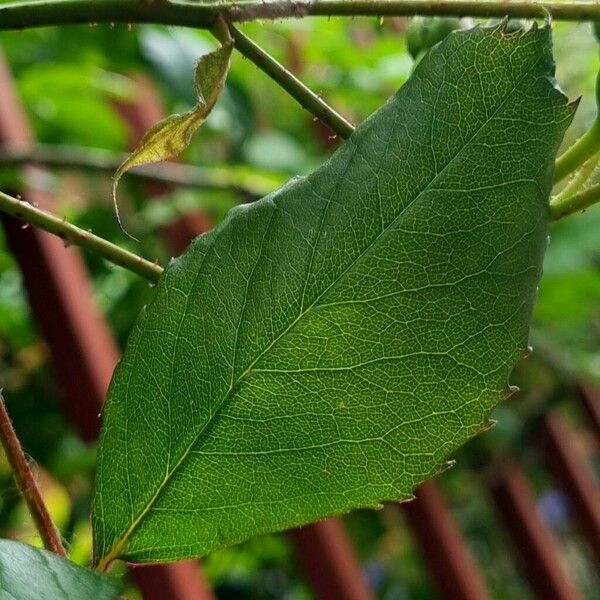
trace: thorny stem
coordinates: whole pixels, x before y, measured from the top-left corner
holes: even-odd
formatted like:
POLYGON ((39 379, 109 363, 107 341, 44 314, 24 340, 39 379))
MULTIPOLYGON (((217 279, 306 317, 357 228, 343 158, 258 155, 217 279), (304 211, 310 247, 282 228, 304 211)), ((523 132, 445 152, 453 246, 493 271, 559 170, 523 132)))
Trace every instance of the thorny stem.
MULTIPOLYGON (((217 170, 176 163, 167 162, 137 167, 127 172, 125 176, 142 181, 162 183, 184 187, 199 188, 211 190, 227 190, 251 197, 259 197, 271 191, 273 183, 267 178, 259 175, 251 177, 217 170)), ((73 146, 40 144, 26 149, 0 146, 0 165, 19 165, 37 163, 52 167, 81 169, 93 172, 113 174, 123 161, 124 156, 104 150, 73 146)))
POLYGON ((153 283, 157 282, 163 270, 160 266, 128 251, 100 237, 79 228, 56 216, 42 210, 24 201, 13 197, 0 191, 0 211, 24 221, 29 224, 36 226, 63 239, 65 243, 75 245, 92 251, 109 261, 143 277, 153 283))
POLYGON ((239 52, 245 56, 277 83, 303 107, 331 128, 336 134, 345 140, 354 130, 354 126, 332 108, 319 96, 312 91, 274 58, 244 34, 231 25, 229 31, 234 41, 234 45, 239 52))
POLYGON ((552 201, 550 205, 551 220, 559 220, 566 216, 583 211, 600 201, 600 184, 596 184, 584 190, 564 198, 559 196, 552 201))
POLYGON ((59 532, 51 518, 36 482, 30 466, 27 461, 5 406, 3 397, 0 390, 0 438, 17 484, 27 504, 30 513, 42 540, 45 548, 63 557, 67 557, 67 553, 62 543, 59 532))
POLYGON ((209 29, 213 27, 220 15, 230 22, 243 22, 265 19, 295 18, 311 16, 373 16, 377 17, 394 16, 452 16, 534 18, 544 18, 551 16, 554 20, 587 21, 600 20, 600 3, 587 1, 563 2, 559 0, 316 0, 284 0, 265 2, 259 0, 211 1, 186 2, 179 0, 148 1, 132 0, 30 0, 0 5, 0 29, 22 29, 34 27, 68 24, 123 23, 151 23, 209 29))
MULTIPOLYGON (((159 2, 132 0, 25 0, 27 1, 0 5, 0 29, 16 29, 65 24, 130 23, 153 23, 209 29, 221 40, 227 35, 226 23, 308 16, 397 16, 432 15, 488 17, 549 18, 571 20, 600 20, 600 4, 588 2, 561 2, 545 0, 513 0, 509 2, 494 0, 286 0, 267 2, 256 0, 182 2, 181 0, 164 0, 159 2)), ((304 107, 327 124, 342 138, 348 138, 354 127, 289 72, 272 57, 239 31, 232 27, 229 32, 234 39, 237 49, 277 82, 304 107)), ((564 177, 562 166, 558 166, 557 177, 564 177)))
MULTIPOLYGON (((250 21, 264 19, 296 18, 310 16, 409 16, 418 15, 532 18, 552 18, 556 20, 600 21, 600 3, 587 1, 566 2, 546 0, 378 0, 284 0, 268 2, 257 0, 183 2, 179 0, 145 1, 127 0, 26 0, 25 1, 0 5, 0 29, 16 29, 65 24, 130 23, 152 23, 210 29, 221 39, 226 35, 226 23, 250 21)), ((237 48, 285 89, 304 107, 326 123, 344 139, 352 132, 352 125, 339 115, 267 53, 243 34, 231 26, 230 31, 237 48)), ((575 170, 600 148, 600 121, 556 162, 555 182, 559 181, 575 170)))
POLYGON ((319 96, 312 91, 274 58, 244 34, 221 18, 211 30, 214 36, 222 43, 233 39, 235 48, 277 83, 303 107, 331 128, 330 129, 345 140, 354 130, 354 126, 338 113, 319 96))
MULTIPOLYGON (((566 3, 542 1, 527 2, 515 1, 510 2, 443 0, 327 0, 272 2, 267 3, 245 0, 234 3, 185 3, 169 0, 157 3, 141 3, 130 0, 104 0, 100 3, 88 0, 35 0, 35 10, 26 15, 33 2, 0 5, 0 29, 7 29, 71 23, 99 22, 158 23, 210 29, 221 42, 231 36, 237 49, 277 82, 305 108, 328 125, 344 140, 354 131, 354 127, 271 56, 231 24, 255 19, 311 16, 348 16, 365 15, 379 16, 422 15, 542 17, 569 20, 600 20, 600 3, 578 2, 566 3)), ((59 236, 69 243, 93 250, 110 261, 155 282, 163 271, 161 267, 43 211, 0 192, 0 210, 59 236)), ((556 161, 555 182, 560 181, 587 161, 600 150, 600 118, 582 137, 556 161)), ((551 203, 551 218, 555 220, 585 209, 600 200, 600 185, 567 197, 561 194, 551 203)))
MULTIPOLYGON (((157 283, 163 271, 162 267, 122 248, 104 239, 67 222, 24 201, 0 192, 0 211, 15 217, 27 223, 38 227, 61 238, 68 244, 72 244, 94 252, 111 262, 143 277, 152 283, 157 283)), ((558 220, 566 216, 583 210, 600 201, 600 183, 583 191, 563 199, 558 195, 550 205, 551 219, 558 220)))

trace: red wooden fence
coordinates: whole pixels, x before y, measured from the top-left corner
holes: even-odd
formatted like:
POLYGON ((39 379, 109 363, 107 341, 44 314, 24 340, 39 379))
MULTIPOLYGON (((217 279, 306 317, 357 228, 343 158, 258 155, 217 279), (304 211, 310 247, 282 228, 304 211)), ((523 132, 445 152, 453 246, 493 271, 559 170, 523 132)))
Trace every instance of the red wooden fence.
POLYGON ((600 569, 600 491, 591 478, 586 467, 584 457, 578 456, 566 428, 557 415, 550 414, 543 420, 541 428, 542 441, 544 445, 544 455, 551 470, 569 498, 573 510, 581 526, 582 534, 587 540, 595 555, 598 565, 600 569))
POLYGON ((519 467, 511 462, 502 467, 492 488, 493 496, 519 558, 518 564, 529 581, 538 598, 548 600, 575 600, 580 597, 568 581, 560 561, 560 554, 556 541, 539 516, 535 500, 523 473, 519 467))
POLYGON ((451 512, 446 504, 438 485, 435 481, 428 481, 417 489, 415 493, 417 500, 400 505, 404 512, 422 550, 423 555, 434 581, 442 598, 460 600, 487 600, 489 597, 466 545, 457 527, 451 512))

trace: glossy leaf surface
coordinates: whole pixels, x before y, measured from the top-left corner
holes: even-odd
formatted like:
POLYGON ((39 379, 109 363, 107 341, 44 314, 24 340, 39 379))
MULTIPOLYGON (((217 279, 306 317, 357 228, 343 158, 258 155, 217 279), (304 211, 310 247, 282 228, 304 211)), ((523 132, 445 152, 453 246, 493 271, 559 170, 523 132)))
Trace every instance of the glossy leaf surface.
POLYGON ((327 163, 306 178, 298 178, 255 204, 235 208, 215 230, 198 238, 181 258, 168 265, 153 300, 138 320, 110 389, 100 447, 94 511, 95 558, 104 564, 119 556, 132 561, 162 561, 202 555, 262 532, 283 529, 356 508, 409 498, 415 486, 438 471, 454 450, 485 427, 490 410, 507 394, 510 369, 524 352, 547 238, 549 196, 555 152, 574 111, 554 84, 550 32, 548 27, 508 36, 499 28, 453 33, 425 56, 406 85, 378 111, 365 121, 327 163))

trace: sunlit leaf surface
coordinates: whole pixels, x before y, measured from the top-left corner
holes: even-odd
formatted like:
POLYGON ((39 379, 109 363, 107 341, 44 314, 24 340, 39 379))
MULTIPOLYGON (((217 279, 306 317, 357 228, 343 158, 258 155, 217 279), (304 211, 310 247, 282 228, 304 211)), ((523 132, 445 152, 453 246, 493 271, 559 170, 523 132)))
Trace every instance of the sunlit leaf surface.
POLYGON ((553 84, 550 31, 547 27, 509 36, 500 28, 454 33, 423 58, 408 83, 361 126, 327 163, 306 178, 298 178, 255 204, 234 209, 215 230, 198 238, 183 256, 169 264, 151 303, 139 318, 109 392, 100 447, 94 510, 95 558, 105 564, 118 555, 132 561, 162 561, 200 555, 266 531, 283 529, 356 508, 409 498, 415 486, 438 471, 455 449, 486 426, 490 410, 507 394, 510 369, 524 352, 547 238, 549 193, 555 152, 574 111, 553 84))

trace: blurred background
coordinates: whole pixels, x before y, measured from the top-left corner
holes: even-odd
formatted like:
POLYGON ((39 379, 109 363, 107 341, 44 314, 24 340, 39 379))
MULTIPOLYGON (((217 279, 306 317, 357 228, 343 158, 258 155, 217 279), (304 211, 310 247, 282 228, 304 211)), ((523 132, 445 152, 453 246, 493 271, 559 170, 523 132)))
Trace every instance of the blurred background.
MULTIPOLYGON (((522 389, 494 411, 495 427, 463 448, 455 458, 458 464, 438 478, 438 485, 490 598, 504 599, 544 597, 531 582, 493 494, 499 466, 512 458, 526 476, 539 520, 555 539, 560 567, 575 597, 600 599, 599 559, 565 487, 554 472, 538 433, 550 408, 568 432, 568 443, 597 493, 600 474, 600 435, 595 434, 578 394, 583 383, 600 386, 600 206, 553 225, 531 340, 535 352, 519 365, 512 379, 522 389)), ((310 171, 334 151, 340 141, 251 63, 236 53, 223 96, 181 160, 199 168, 208 185, 171 188, 124 177, 119 192, 121 214, 128 230, 142 241, 130 241, 118 228, 110 199, 110 174, 72 166, 22 169, 9 164, 10 152, 0 151, 0 189, 17 191, 25 185, 53 197, 52 210, 78 225, 162 264, 184 248, 189 238, 181 234, 182 222, 197 231, 213 226, 234 204, 264 195, 292 176, 310 171)), ((86 159, 79 146, 108 152, 87 157, 119 158, 162 113, 183 112, 193 106, 193 62, 216 45, 208 33, 174 28, 118 25, 53 28, 0 34, 0 48, 36 141, 59 146, 66 159, 86 159)), ((96 449, 64 409, 64 391, 55 378, 49 345, 39 331, 17 262, 0 228, 0 383, 21 441, 34 464, 50 508, 76 562, 87 565, 92 549, 88 515, 96 449)), ((321 19, 247 25, 242 29, 351 121, 359 124, 408 79, 415 61, 407 49, 407 19, 321 19)), ((342 519, 373 597, 389 600, 420 600, 443 597, 419 537, 403 509, 388 505, 381 511, 358 511, 342 519)), ((299 564, 291 537, 276 533, 215 553, 203 560, 203 573, 217 598, 308 600, 317 596, 299 564)), ((590 24, 554 24, 557 79, 570 98, 583 97, 565 145, 569 144, 593 122, 596 112, 593 89, 598 65, 598 47, 590 24)), ((145 281, 90 254, 84 254, 94 299, 121 348, 136 316, 153 291, 145 281)), ((40 545, 4 458, 0 454, 0 535, 40 545)), ((128 579, 127 596, 141 598, 134 579, 128 579)), ((0 83, 0 102, 7 86, 0 83)))

